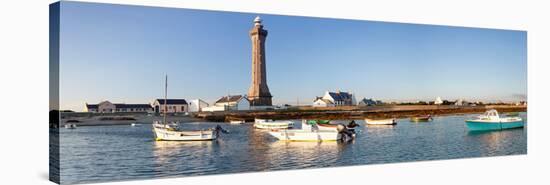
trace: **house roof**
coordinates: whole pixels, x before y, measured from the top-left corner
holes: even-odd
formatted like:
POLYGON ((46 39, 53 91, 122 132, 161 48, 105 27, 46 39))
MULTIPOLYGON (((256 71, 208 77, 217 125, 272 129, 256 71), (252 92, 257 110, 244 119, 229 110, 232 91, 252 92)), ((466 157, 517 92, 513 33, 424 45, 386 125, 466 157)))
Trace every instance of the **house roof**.
POLYGON ((115 106, 115 108, 152 108, 151 105, 147 104, 114 104, 115 106))
POLYGON ((372 104, 376 104, 377 102, 375 100, 371 99, 368 99, 364 98, 358 103, 372 104))
MULTIPOLYGON (((166 99, 166 104, 187 104, 187 101, 184 99, 166 99)), ((155 100, 159 102, 159 104, 164 104, 164 102, 165 104, 164 99, 157 99, 155 100)))
POLYGON ((240 100, 240 99, 244 97, 241 95, 232 95, 234 96, 228 95, 230 96, 224 96, 217 100, 215 103, 225 103, 236 102, 240 100))
POLYGON ((86 108, 89 109, 97 109, 98 108, 98 104, 86 104, 86 108))
POLYGON ((329 92, 329 95, 336 101, 342 101, 351 99, 352 97, 351 93, 345 92, 329 92))

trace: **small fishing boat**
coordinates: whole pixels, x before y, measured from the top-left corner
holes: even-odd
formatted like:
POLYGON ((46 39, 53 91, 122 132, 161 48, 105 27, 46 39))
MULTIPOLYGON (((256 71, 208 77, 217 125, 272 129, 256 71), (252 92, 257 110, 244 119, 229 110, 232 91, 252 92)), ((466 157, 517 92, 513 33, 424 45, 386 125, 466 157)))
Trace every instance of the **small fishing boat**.
POLYGON ((230 120, 229 123, 232 124, 241 124, 245 123, 245 120, 230 120))
POLYGON ((178 125, 174 123, 166 124, 156 120, 153 124, 153 128, 155 135, 155 140, 160 141, 203 141, 214 140, 218 138, 220 132, 227 133, 227 131, 223 129, 218 125, 214 128, 207 129, 203 130, 184 130, 180 129, 178 125))
POLYGON ((524 122, 522 118, 517 116, 505 117, 500 117, 497 111, 493 109, 487 111, 482 115, 478 116, 476 119, 466 120, 467 127, 472 131, 498 130, 524 127, 524 122))
POLYGON ((63 126, 67 129, 76 129, 77 125, 76 127, 76 124, 66 124, 63 126))
MULTIPOLYGON (((320 129, 319 125, 314 122, 310 122, 303 120, 301 129, 289 129, 273 130, 269 132, 270 135, 282 141, 313 141, 317 142, 322 141, 342 141, 346 142, 354 139, 356 135, 355 130, 351 128, 349 128, 343 124, 336 125, 335 129, 320 129)), ((349 125, 353 125, 354 122, 349 124, 349 125)))
POLYGON ((254 127, 260 129, 285 129, 292 128, 293 126, 293 122, 291 121, 277 121, 265 119, 255 119, 254 127))
POLYGON ((223 129, 218 125, 214 128, 203 130, 186 130, 180 129, 179 124, 175 123, 176 122, 169 123, 166 121, 167 109, 166 105, 167 93, 167 77, 166 75, 165 88, 165 98, 163 112, 163 120, 161 121, 155 120, 152 125, 155 138, 155 140, 160 141, 199 141, 214 140, 218 138, 220 132, 227 133, 227 131, 223 129))
POLYGON ((419 116, 411 117, 410 120, 412 122, 427 122, 433 120, 432 116, 430 115, 421 115, 423 116, 419 116))
POLYGON ((393 119, 372 119, 366 118, 364 119, 366 124, 369 125, 396 125, 397 123, 396 119, 392 118, 393 119))

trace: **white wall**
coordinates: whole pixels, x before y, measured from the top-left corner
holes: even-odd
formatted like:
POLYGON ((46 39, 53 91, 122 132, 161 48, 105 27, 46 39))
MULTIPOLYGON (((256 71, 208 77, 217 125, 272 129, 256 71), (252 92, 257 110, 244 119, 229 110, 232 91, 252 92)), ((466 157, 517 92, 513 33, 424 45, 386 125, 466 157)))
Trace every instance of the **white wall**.
POLYGON ((237 106, 237 110, 250 110, 250 102, 245 98, 241 98, 238 102, 237 106))
POLYGON ((190 100, 188 103, 188 111, 191 112, 200 112, 202 108, 208 107, 210 105, 204 101, 203 101, 199 99, 194 99, 196 100, 190 100))

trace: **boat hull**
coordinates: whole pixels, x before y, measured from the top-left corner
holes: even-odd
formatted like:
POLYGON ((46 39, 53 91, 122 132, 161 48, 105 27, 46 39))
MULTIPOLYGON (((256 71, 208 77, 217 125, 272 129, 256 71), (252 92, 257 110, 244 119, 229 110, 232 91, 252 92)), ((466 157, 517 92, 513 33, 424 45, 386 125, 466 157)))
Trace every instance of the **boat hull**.
POLYGON ((524 123, 522 120, 518 121, 504 122, 489 122, 485 121, 467 120, 466 123, 469 130, 474 131, 481 131, 496 130, 509 129, 516 128, 520 128, 524 127, 524 123))
POLYGON ((365 119, 365 123, 368 125, 393 125, 397 124, 396 120, 394 119, 375 120, 369 119, 365 119))
POLYGON ((214 130, 198 131, 173 131, 161 128, 158 128, 154 127, 155 139, 155 140, 160 141, 206 141, 213 140, 217 139, 217 135, 214 130))
POLYGON ((314 141, 312 142, 327 141, 337 141, 341 139, 341 135, 337 132, 333 131, 315 131, 315 132, 303 130, 283 130, 279 131, 273 131, 268 133, 273 136, 282 141, 289 141, 308 142, 314 141))

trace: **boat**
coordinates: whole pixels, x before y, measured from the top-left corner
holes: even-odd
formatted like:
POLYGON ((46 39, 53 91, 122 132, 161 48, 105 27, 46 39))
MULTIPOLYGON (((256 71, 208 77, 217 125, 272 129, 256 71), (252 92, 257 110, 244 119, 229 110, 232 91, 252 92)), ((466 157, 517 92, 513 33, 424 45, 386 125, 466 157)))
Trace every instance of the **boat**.
POLYGON ((184 130, 180 128, 178 123, 174 122, 168 123, 166 120, 167 110, 166 106, 167 92, 167 77, 166 75, 165 86, 165 98, 163 112, 163 121, 155 120, 152 125, 155 138, 155 140, 160 141, 203 141, 214 140, 218 138, 220 132, 227 133, 227 131, 223 129, 218 125, 214 128, 203 130, 184 130))
POLYGON ((427 122, 433 120, 432 116, 430 115, 421 115, 423 116, 419 116, 411 117, 410 120, 412 122, 427 122))
MULTIPOLYGON (((318 127, 319 130, 324 130, 337 131, 338 129, 338 125, 340 125, 343 123, 331 123, 331 121, 329 120, 307 120, 306 123, 311 126, 315 126, 318 127)), ((349 130, 355 130, 355 127, 359 126, 358 123, 357 125, 353 119, 348 125, 346 125, 349 130)), ((302 123, 302 127, 304 126, 302 123)))
POLYGON ((395 118, 389 119, 373 119, 365 118, 365 123, 368 125, 395 125, 397 124, 397 120, 395 118))
POLYGON ((230 120, 229 123, 232 124, 241 124, 245 123, 245 120, 230 120))
MULTIPOLYGON (((356 133, 354 129, 350 128, 343 124, 336 125, 335 129, 321 129, 315 120, 315 122, 310 122, 303 120, 301 129, 287 129, 273 130, 269 132, 270 135, 282 141, 302 141, 300 142, 309 141, 319 142, 324 141, 342 141, 346 142, 355 139, 356 133)), ((348 125, 353 125, 354 123, 353 121, 348 125)))
POLYGON ((142 124, 134 123, 129 124, 133 127, 140 126, 142 124))
POLYGON ((266 119, 255 119, 254 127, 260 129, 286 129, 291 128, 294 126, 292 121, 277 121, 266 119))
POLYGON ((477 131, 498 130, 516 128, 520 128, 524 127, 524 122, 522 118, 518 116, 500 117, 497 111, 493 109, 487 111, 482 115, 479 116, 475 119, 467 120, 465 121, 468 128, 472 131, 477 131))
POLYGON ((63 126, 67 129, 76 129, 77 125, 76 127, 76 124, 66 124, 63 126))
POLYGON ((171 124, 165 124, 160 121, 156 121, 153 125, 153 129, 155 134, 155 140, 160 141, 202 141, 215 140, 219 138, 220 132, 225 133, 228 132, 224 130, 218 125, 214 128, 207 129, 203 130, 183 130, 179 128, 179 126, 173 123, 171 124))

